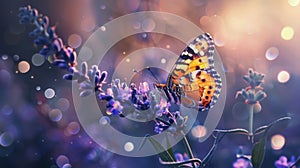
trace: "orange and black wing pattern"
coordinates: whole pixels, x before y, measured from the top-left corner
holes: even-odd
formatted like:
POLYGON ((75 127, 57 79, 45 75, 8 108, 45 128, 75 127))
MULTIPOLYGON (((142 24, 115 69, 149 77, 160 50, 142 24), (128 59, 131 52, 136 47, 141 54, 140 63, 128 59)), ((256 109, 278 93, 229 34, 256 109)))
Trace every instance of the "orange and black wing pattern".
POLYGON ((214 68, 214 59, 213 57, 215 48, 214 43, 212 37, 208 33, 204 33, 199 36, 190 43, 187 47, 181 54, 177 60, 170 74, 169 75, 166 87, 171 96, 176 102, 180 101, 182 105, 187 107, 196 108, 200 111, 208 110, 210 108, 215 104, 220 93, 222 84, 220 75, 218 73, 214 68))

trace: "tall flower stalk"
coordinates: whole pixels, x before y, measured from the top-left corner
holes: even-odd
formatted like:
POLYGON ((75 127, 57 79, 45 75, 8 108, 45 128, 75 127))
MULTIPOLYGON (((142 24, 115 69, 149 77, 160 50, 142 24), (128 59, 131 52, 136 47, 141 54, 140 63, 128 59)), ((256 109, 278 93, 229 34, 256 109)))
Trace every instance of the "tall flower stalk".
POLYGON ((260 100, 261 101, 268 96, 267 95, 264 91, 262 86, 261 85, 263 82, 264 74, 259 73, 253 70, 254 69, 249 69, 248 72, 249 73, 242 78, 247 82, 248 86, 240 91, 237 92, 237 96, 240 95, 245 99, 245 103, 247 106, 247 107, 249 114, 249 135, 252 136, 253 136, 253 131, 254 111, 254 107, 256 104, 260 104, 260 100))

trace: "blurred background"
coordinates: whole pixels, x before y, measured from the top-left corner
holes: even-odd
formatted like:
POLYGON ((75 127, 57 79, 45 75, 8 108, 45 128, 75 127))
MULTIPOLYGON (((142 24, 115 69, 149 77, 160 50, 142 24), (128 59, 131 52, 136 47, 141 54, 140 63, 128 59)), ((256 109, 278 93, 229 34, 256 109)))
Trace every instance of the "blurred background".
MULTIPOLYGON (((33 44, 33 39, 27 35, 34 28, 30 25, 19 25, 17 16, 19 7, 30 5, 49 17, 51 25, 56 25, 58 33, 65 43, 79 51, 89 36, 104 24, 118 17, 135 12, 144 11, 160 11, 172 13, 189 20, 214 37, 216 48, 223 62, 227 80, 227 96, 225 109, 218 128, 248 128, 248 117, 242 98, 235 99, 236 92, 242 88, 246 87, 246 83, 242 80, 242 76, 251 68, 266 75, 265 82, 263 86, 268 96, 256 109, 254 126, 258 127, 271 122, 282 116, 293 116, 292 120, 272 130, 268 138, 267 151, 263 167, 274 167, 274 163, 282 154, 288 157, 300 155, 300 123, 298 119, 300 115, 299 93, 300 79, 300 21, 300 0, 267 0, 263 1, 255 0, 160 0, 53 0, 12 0, 10 1, 1 1, 0 20, 0 166, 4 168, 14 167, 49 167, 53 168, 62 167, 66 168, 71 166, 76 168, 89 167, 162 167, 159 163, 157 156, 138 158, 132 158, 117 155, 104 150, 90 139, 81 127, 74 110, 71 94, 71 83, 62 79, 63 71, 53 66, 37 53, 38 49, 33 44)), ((156 46, 167 49, 179 55, 185 46, 179 41, 157 34, 146 33, 130 36, 114 46, 108 53, 122 59, 137 49, 156 46)), ((245 154, 250 154, 251 144, 246 136, 231 135, 224 138, 219 147, 214 158, 212 167, 231 167, 239 146, 243 146, 245 154)), ((196 157, 203 158, 208 151, 213 142, 213 138, 201 143, 196 139, 203 136, 203 127, 196 125, 188 135, 196 157)), ((184 148, 180 144, 173 149, 177 152, 183 152, 184 148)), ((118 122, 118 118, 113 118, 110 122, 118 122)), ((169 60, 161 60, 162 65, 169 60)), ((88 54, 94 54, 89 51, 84 51, 88 54)))

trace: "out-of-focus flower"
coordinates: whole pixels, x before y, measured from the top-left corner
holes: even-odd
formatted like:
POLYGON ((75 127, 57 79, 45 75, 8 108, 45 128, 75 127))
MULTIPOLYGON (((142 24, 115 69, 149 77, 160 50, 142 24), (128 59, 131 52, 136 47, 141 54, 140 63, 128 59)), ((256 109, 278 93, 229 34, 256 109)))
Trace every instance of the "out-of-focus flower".
POLYGON ((243 146, 239 146, 236 156, 237 159, 236 160, 233 164, 233 168, 252 168, 252 166, 250 162, 251 158, 251 155, 245 155, 243 150, 243 146))
MULTIPOLYGON (((293 165, 295 161, 295 157, 293 155, 291 158, 289 162, 288 161, 287 157, 285 156, 280 156, 280 157, 277 161, 276 160, 274 164, 276 168, 290 168, 291 165, 293 165)), ((296 168, 296 166, 292 166, 294 167, 291 167, 292 168, 296 168)))
POLYGON ((68 69, 77 65, 77 55, 76 51, 72 48, 64 45, 62 39, 57 36, 55 32, 55 27, 49 27, 49 18, 38 13, 38 11, 30 6, 26 6, 19 9, 19 22, 22 24, 32 24, 36 27, 31 33, 30 31, 29 36, 35 38, 34 44, 41 47, 39 54, 45 56, 47 60, 50 56, 53 60, 52 64, 59 67, 63 69, 68 69))
POLYGON ((250 161, 248 159, 241 157, 243 158, 238 158, 233 164, 233 168, 252 168, 250 161))
MULTIPOLYGON (((190 159, 188 155, 186 154, 188 153, 182 153, 184 154, 180 153, 175 153, 174 156, 176 160, 176 162, 181 162, 186 161, 190 159)), ((191 166, 191 163, 187 164, 181 165, 184 166, 191 166)))

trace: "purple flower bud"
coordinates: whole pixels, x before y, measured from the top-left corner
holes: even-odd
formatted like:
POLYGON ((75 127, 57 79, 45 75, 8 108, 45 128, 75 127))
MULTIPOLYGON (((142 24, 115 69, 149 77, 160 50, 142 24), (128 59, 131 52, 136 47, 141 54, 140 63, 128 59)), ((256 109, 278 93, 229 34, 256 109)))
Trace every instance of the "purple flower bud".
POLYGON ((98 97, 100 100, 104 100, 109 101, 113 99, 113 97, 109 95, 106 95, 102 93, 98 95, 98 97))
POLYGON ((49 18, 47 16, 43 16, 42 21, 43 23, 43 27, 46 28, 49 26, 49 18))
POLYGON ((56 38, 58 39, 53 40, 52 44, 52 48, 53 48, 55 52, 60 52, 63 46, 63 43, 61 38, 56 38))
POLYGON ((35 39, 34 43, 35 41, 35 44, 43 46, 41 45, 48 45, 49 44, 49 40, 44 36, 39 36, 35 39))
POLYGON ((99 83, 100 83, 104 82, 106 78, 108 73, 106 72, 108 71, 103 71, 101 74, 100 80, 99 83))
POLYGON ((184 161, 183 156, 181 153, 176 153, 175 156, 176 161, 179 162, 184 161))
POLYGON ((69 67, 68 70, 70 73, 74 73, 76 70, 76 68, 74 67, 69 67))
POLYGON ((255 97, 256 101, 260 101, 264 99, 264 97, 265 99, 267 95, 266 94, 266 93, 260 90, 256 93, 255 97))
POLYGON ((39 52, 39 54, 46 56, 50 55, 51 49, 49 47, 46 47, 42 48, 39 52))
POLYGON ((76 51, 75 51, 72 49, 73 50, 70 55, 70 58, 69 59, 70 63, 76 63, 77 55, 76 51))
POLYGON ((81 72, 83 75, 87 75, 87 68, 88 70, 87 66, 88 67, 86 62, 82 62, 81 65, 81 72))
POLYGON ((101 83, 98 82, 100 81, 100 77, 96 75, 95 75, 94 79, 95 77, 94 82, 95 86, 96 86, 101 83))
POLYGON ((36 9, 32 9, 31 14, 33 17, 37 17, 38 15, 38 10, 36 9))
POLYGON ((111 111, 113 115, 119 115, 120 113, 121 112, 117 109, 113 108, 111 111))
POLYGON ((81 82, 80 85, 80 89, 87 90, 92 90, 93 88, 93 86, 88 82, 81 82))
POLYGON ((50 40, 51 39, 57 38, 57 36, 55 32, 55 27, 48 27, 47 32, 49 36, 50 40))
POLYGON ((63 77, 63 79, 68 80, 73 80, 74 79, 74 75, 72 74, 65 74, 63 77))
POLYGON ((69 66, 66 62, 61 62, 63 63, 59 63, 58 66, 58 67, 62 69, 66 69, 70 67, 69 66))

